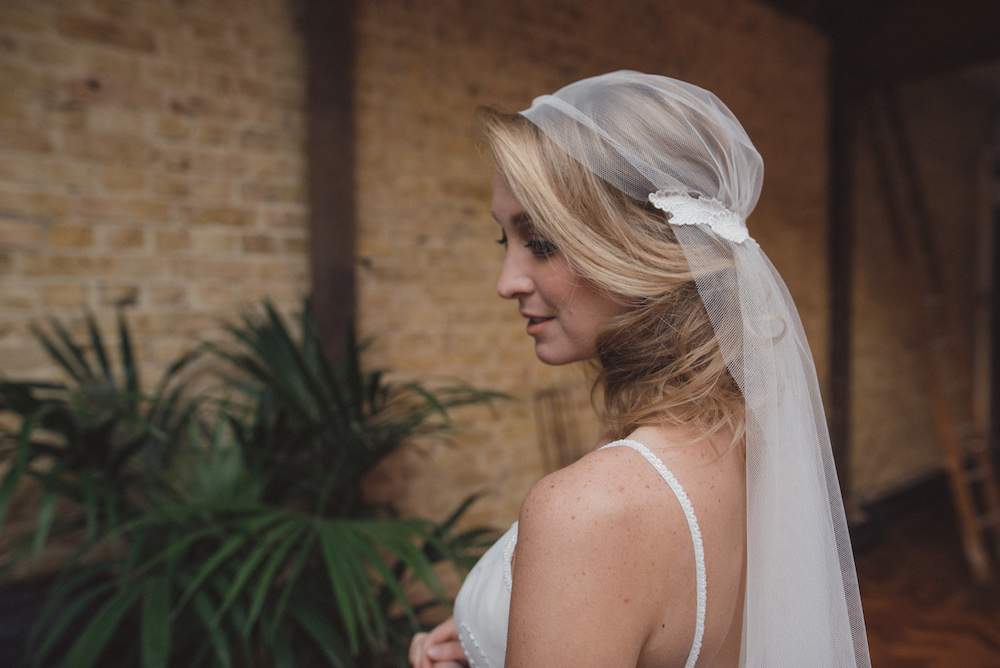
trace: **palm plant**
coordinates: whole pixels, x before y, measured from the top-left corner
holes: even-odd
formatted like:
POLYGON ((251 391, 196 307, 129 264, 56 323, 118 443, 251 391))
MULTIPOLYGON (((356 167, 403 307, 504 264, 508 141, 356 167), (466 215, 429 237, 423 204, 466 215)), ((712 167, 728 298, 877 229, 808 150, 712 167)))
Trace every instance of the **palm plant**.
POLYGON ((294 613, 303 632, 319 631, 311 637, 326 658, 338 665, 371 665, 385 647, 406 647, 398 640, 414 631, 418 609, 410 605, 403 588, 405 572, 429 588, 440 602, 444 593, 432 565, 444 558, 464 569, 489 533, 481 528, 454 535, 452 526, 473 499, 468 499, 442 525, 397 517, 393 508, 366 503, 362 491, 364 479, 386 456, 417 437, 440 433, 449 427, 448 408, 488 402, 501 396, 454 382, 431 391, 420 384, 389 382, 383 370, 361 370, 361 347, 350 338, 342 363, 334 368, 324 354, 308 302, 303 305, 296 338, 274 307, 265 301, 262 313, 245 314, 240 323, 228 326, 232 344, 211 346, 211 351, 228 364, 221 373, 228 386, 242 395, 236 402, 247 409, 242 416, 231 410, 229 424, 245 465, 257 480, 267 471, 260 498, 266 506, 295 509, 286 517, 290 523, 309 517, 313 524, 297 545, 300 562, 317 565, 315 570, 303 566, 300 592, 321 597, 300 603, 323 622, 308 623, 301 612, 294 613), (366 659, 355 664, 345 658, 348 654, 366 659))
MULTIPOLYGON (((489 533, 479 528, 457 534, 453 527, 471 499, 442 523, 398 516, 392 508, 367 503, 361 491, 364 478, 384 457, 414 437, 446 430, 450 407, 491 401, 496 395, 453 382, 432 392, 418 383, 393 383, 381 371, 362 371, 359 346, 350 343, 343 363, 335 367, 325 358, 306 302, 296 336, 270 303, 262 311, 228 327, 229 341, 202 349, 218 361, 227 396, 177 430, 170 424, 170 445, 159 448, 148 496, 157 501, 94 534, 118 541, 124 547, 109 558, 75 569, 56 586, 30 646, 36 664, 49 655, 58 636, 88 605, 93 612, 64 657, 65 665, 186 665, 295 666, 323 662, 338 666, 368 666, 404 662, 405 638, 417 627, 422 609, 447 600, 434 565, 443 560, 464 568, 489 533), (415 584, 430 597, 418 606, 409 599, 415 584)), ((156 425, 147 419, 137 423, 145 429, 156 425)))
POLYGON ((491 401, 501 395, 454 382, 432 392, 417 382, 388 382, 384 370, 362 371, 360 360, 364 347, 349 338, 343 362, 334 369, 324 354, 307 302, 299 321, 300 340, 296 340, 278 312, 265 301, 262 314, 246 313, 240 323, 226 327, 234 343, 209 346, 210 351, 229 364, 220 372, 227 385, 241 394, 246 411, 243 419, 234 416, 231 424, 249 467, 270 470, 270 483, 264 494, 266 502, 279 505, 293 501, 325 516, 356 516, 365 512, 360 483, 378 463, 406 442, 444 431, 449 425, 448 408, 491 401))
POLYGON ((158 483, 172 455, 178 436, 193 410, 193 404, 183 398, 184 383, 179 374, 192 358, 186 355, 167 369, 152 395, 143 395, 129 332, 123 317, 118 314, 118 370, 93 315, 86 315, 87 344, 77 343, 62 323, 51 319, 49 331, 33 327, 37 339, 70 380, 62 383, 0 380, 0 413, 14 419, 0 422, 0 457, 9 467, 0 484, 0 529, 15 493, 26 480, 34 480, 41 490, 34 530, 29 541, 16 539, 3 542, 0 553, 5 556, 0 577, 18 565, 28 552, 36 559, 49 541, 80 530, 85 531, 84 550, 92 548, 99 539, 154 504, 165 489, 158 483), (73 501, 71 508, 55 513, 59 499, 73 501))

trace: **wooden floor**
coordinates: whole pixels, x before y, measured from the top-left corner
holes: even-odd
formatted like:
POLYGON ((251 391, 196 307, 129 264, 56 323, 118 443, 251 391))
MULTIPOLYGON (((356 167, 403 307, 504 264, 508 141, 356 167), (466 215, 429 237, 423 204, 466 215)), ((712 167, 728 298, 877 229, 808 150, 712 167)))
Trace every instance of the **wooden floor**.
POLYGON ((856 563, 874 668, 1000 668, 1000 584, 980 586, 973 583, 963 557, 951 508, 940 504, 913 513, 896 522, 868 546, 856 551, 856 563))

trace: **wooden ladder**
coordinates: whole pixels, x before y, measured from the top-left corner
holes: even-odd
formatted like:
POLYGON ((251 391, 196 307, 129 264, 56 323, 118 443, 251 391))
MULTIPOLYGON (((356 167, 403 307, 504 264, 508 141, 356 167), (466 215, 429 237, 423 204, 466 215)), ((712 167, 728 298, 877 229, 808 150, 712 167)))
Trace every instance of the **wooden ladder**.
POLYGON ((957 318, 946 292, 943 271, 932 237, 931 221, 897 97, 893 92, 870 96, 865 110, 887 215, 902 263, 909 271, 904 283, 913 323, 921 333, 919 353, 927 384, 933 421, 959 522, 964 551, 974 577, 979 582, 991 581, 994 574, 988 538, 997 546, 1000 533, 1000 494, 987 435, 989 427, 987 417, 977 413, 969 367, 957 326, 957 318))

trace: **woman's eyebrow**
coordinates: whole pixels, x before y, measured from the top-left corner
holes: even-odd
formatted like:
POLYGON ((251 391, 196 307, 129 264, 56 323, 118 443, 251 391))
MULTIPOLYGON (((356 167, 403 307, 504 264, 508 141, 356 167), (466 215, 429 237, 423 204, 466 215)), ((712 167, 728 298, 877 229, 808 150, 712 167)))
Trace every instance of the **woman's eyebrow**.
MULTIPOLYGON (((533 227, 533 223, 529 214, 524 211, 511 215, 511 224, 517 227, 533 227)), ((491 215, 498 224, 502 223, 496 213, 491 211, 491 215)))

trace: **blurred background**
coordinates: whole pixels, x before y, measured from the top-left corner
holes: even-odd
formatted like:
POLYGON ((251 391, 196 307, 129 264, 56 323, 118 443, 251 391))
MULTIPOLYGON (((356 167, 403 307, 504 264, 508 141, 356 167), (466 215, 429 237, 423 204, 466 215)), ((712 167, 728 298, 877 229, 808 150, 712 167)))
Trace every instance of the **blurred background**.
MULTIPOLYGON (((980 1, 688 0, 618 2, 595 0, 0 0, 0 372, 5 378, 48 379, 56 370, 29 330, 31 323, 53 315, 81 332, 88 308, 110 331, 117 310, 129 319, 140 364, 150 377, 198 343, 219 336, 223 321, 266 298, 288 314, 311 292, 318 324, 329 349, 338 351, 352 322, 361 337, 374 337, 364 360, 404 378, 452 377, 515 396, 494 411, 458 411, 453 441, 395 453, 369 477, 368 492, 414 515, 441 518, 473 491, 488 494, 466 514, 466 522, 507 527, 530 485, 601 433, 589 408, 588 369, 538 364, 516 309, 493 291, 503 254, 490 214, 491 166, 477 133, 474 110, 483 104, 523 110, 534 98, 580 78, 622 68, 664 74, 711 89, 733 110, 764 157, 767 177, 749 229, 782 274, 800 310, 823 387, 836 457, 862 571, 862 593, 897 595, 945 574, 898 575, 907 555, 935 537, 944 556, 929 557, 931 571, 947 570, 970 597, 953 601, 940 586, 912 604, 913 614, 950 609, 961 622, 914 621, 917 635, 898 634, 901 599, 869 609, 880 639, 908 649, 872 650, 882 665, 1000 665, 999 614, 981 601, 996 576, 994 468, 997 392, 994 248, 1000 235, 1000 4, 980 1), (965 661, 931 631, 945 625, 976 647, 965 661), (899 582, 896 594, 864 580, 899 582)), ((7 526, 35 519, 14 514, 7 526)))

